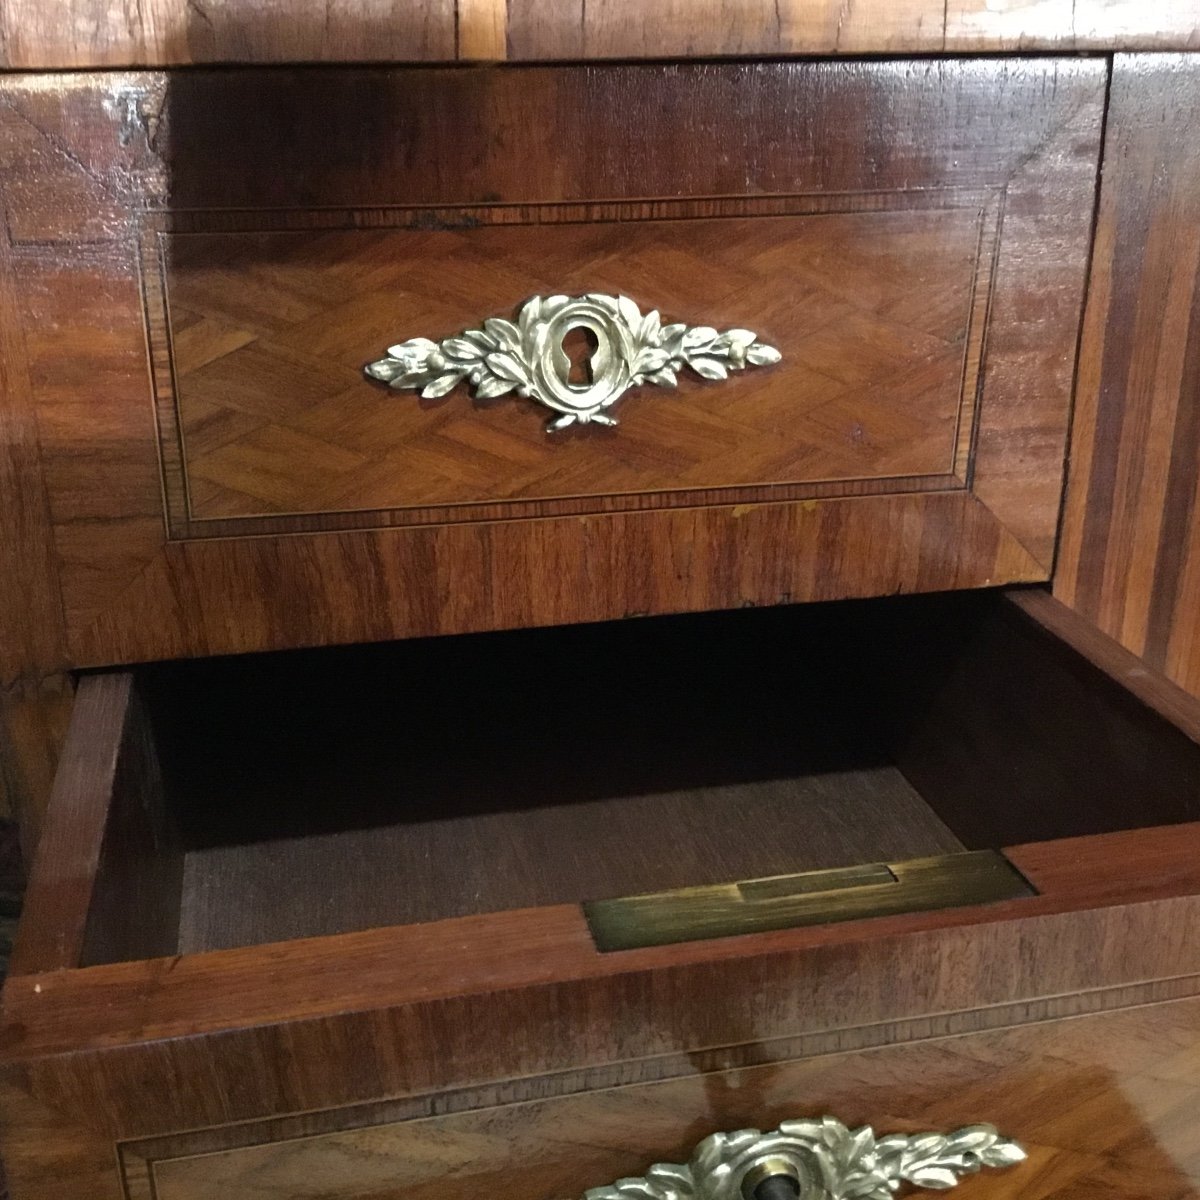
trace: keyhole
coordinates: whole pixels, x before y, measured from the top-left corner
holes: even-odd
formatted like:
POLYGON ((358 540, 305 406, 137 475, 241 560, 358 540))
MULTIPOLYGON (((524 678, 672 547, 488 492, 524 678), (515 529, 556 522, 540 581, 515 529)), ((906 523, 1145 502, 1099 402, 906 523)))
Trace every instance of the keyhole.
POLYGON ((752 1191, 753 1200, 797 1200, 800 1194, 800 1186, 798 1181, 789 1175, 771 1175, 761 1181, 752 1191))
POLYGON ((576 326, 567 331, 562 342, 562 349, 570 361, 570 367, 566 381, 570 387, 585 390, 593 384, 592 357, 598 346, 598 339, 591 329, 581 326, 576 326))
POLYGON ((794 1164, 782 1158, 769 1158, 752 1166, 742 1179, 740 1188, 742 1200, 798 1200, 804 1190, 794 1164))

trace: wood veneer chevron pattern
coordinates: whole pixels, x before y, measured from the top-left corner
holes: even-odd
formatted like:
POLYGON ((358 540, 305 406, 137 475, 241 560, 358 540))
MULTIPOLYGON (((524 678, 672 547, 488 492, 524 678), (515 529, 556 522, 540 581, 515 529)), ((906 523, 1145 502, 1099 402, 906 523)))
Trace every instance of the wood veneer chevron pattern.
POLYGON ((151 323, 152 336, 173 346, 173 361, 157 372, 165 429, 177 420, 183 460, 168 468, 168 490, 182 534, 203 537, 207 522, 288 514, 407 509, 382 523, 638 508, 965 487, 998 214, 996 195, 898 194, 655 205, 681 215, 663 220, 513 226, 505 209, 439 216, 487 227, 429 230, 424 213, 398 214, 416 228, 342 229, 284 232, 161 235, 169 316, 151 323), (364 382, 360 367, 386 344, 419 334, 440 337, 510 310, 529 294, 622 292, 695 323, 755 328, 782 347, 785 360, 770 370, 713 384, 685 377, 677 391, 643 387, 620 404, 621 428, 549 437, 540 408, 512 396, 489 404, 472 403, 462 388, 434 403, 364 382), (725 209, 731 216, 688 220, 683 214, 725 209))

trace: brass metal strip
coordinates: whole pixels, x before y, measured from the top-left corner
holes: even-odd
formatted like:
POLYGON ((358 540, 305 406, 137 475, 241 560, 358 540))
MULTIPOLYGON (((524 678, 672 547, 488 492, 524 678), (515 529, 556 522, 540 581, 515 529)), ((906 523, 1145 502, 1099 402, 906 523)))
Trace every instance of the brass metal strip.
POLYGON ((584 903, 583 910, 597 948, 605 952, 922 911, 969 906, 1034 895, 1036 891, 1000 852, 987 850, 949 854, 890 864, 873 864, 704 886, 584 903))

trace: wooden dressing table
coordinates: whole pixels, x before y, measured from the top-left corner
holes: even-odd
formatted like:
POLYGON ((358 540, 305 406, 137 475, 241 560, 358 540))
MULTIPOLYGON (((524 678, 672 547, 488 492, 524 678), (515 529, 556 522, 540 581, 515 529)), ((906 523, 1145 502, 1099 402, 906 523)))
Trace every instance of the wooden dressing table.
POLYGON ((5 0, 0 28, 0 672, 3 793, 36 857, 0 1020, 0 1142, 14 1200, 573 1200, 791 1200, 952 1186, 982 1200, 1200 1197, 1200 8, 1194 3, 659 3, 468 0, 350 6, 159 0, 114 12, 85 0, 5 0))

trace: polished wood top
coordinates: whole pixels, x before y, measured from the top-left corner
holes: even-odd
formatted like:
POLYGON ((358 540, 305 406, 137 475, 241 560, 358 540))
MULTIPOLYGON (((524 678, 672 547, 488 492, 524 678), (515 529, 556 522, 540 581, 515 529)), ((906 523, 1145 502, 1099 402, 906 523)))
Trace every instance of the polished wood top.
POLYGON ((588 4, 581 0, 366 0, 350 5, 332 5, 325 0, 146 0, 136 5, 113 6, 104 0, 0 0, 0 69, 86 68, 197 63, 507 61, 663 57, 978 53, 1037 50, 1200 50, 1200 7, 1195 0, 686 0, 617 0, 588 4))

